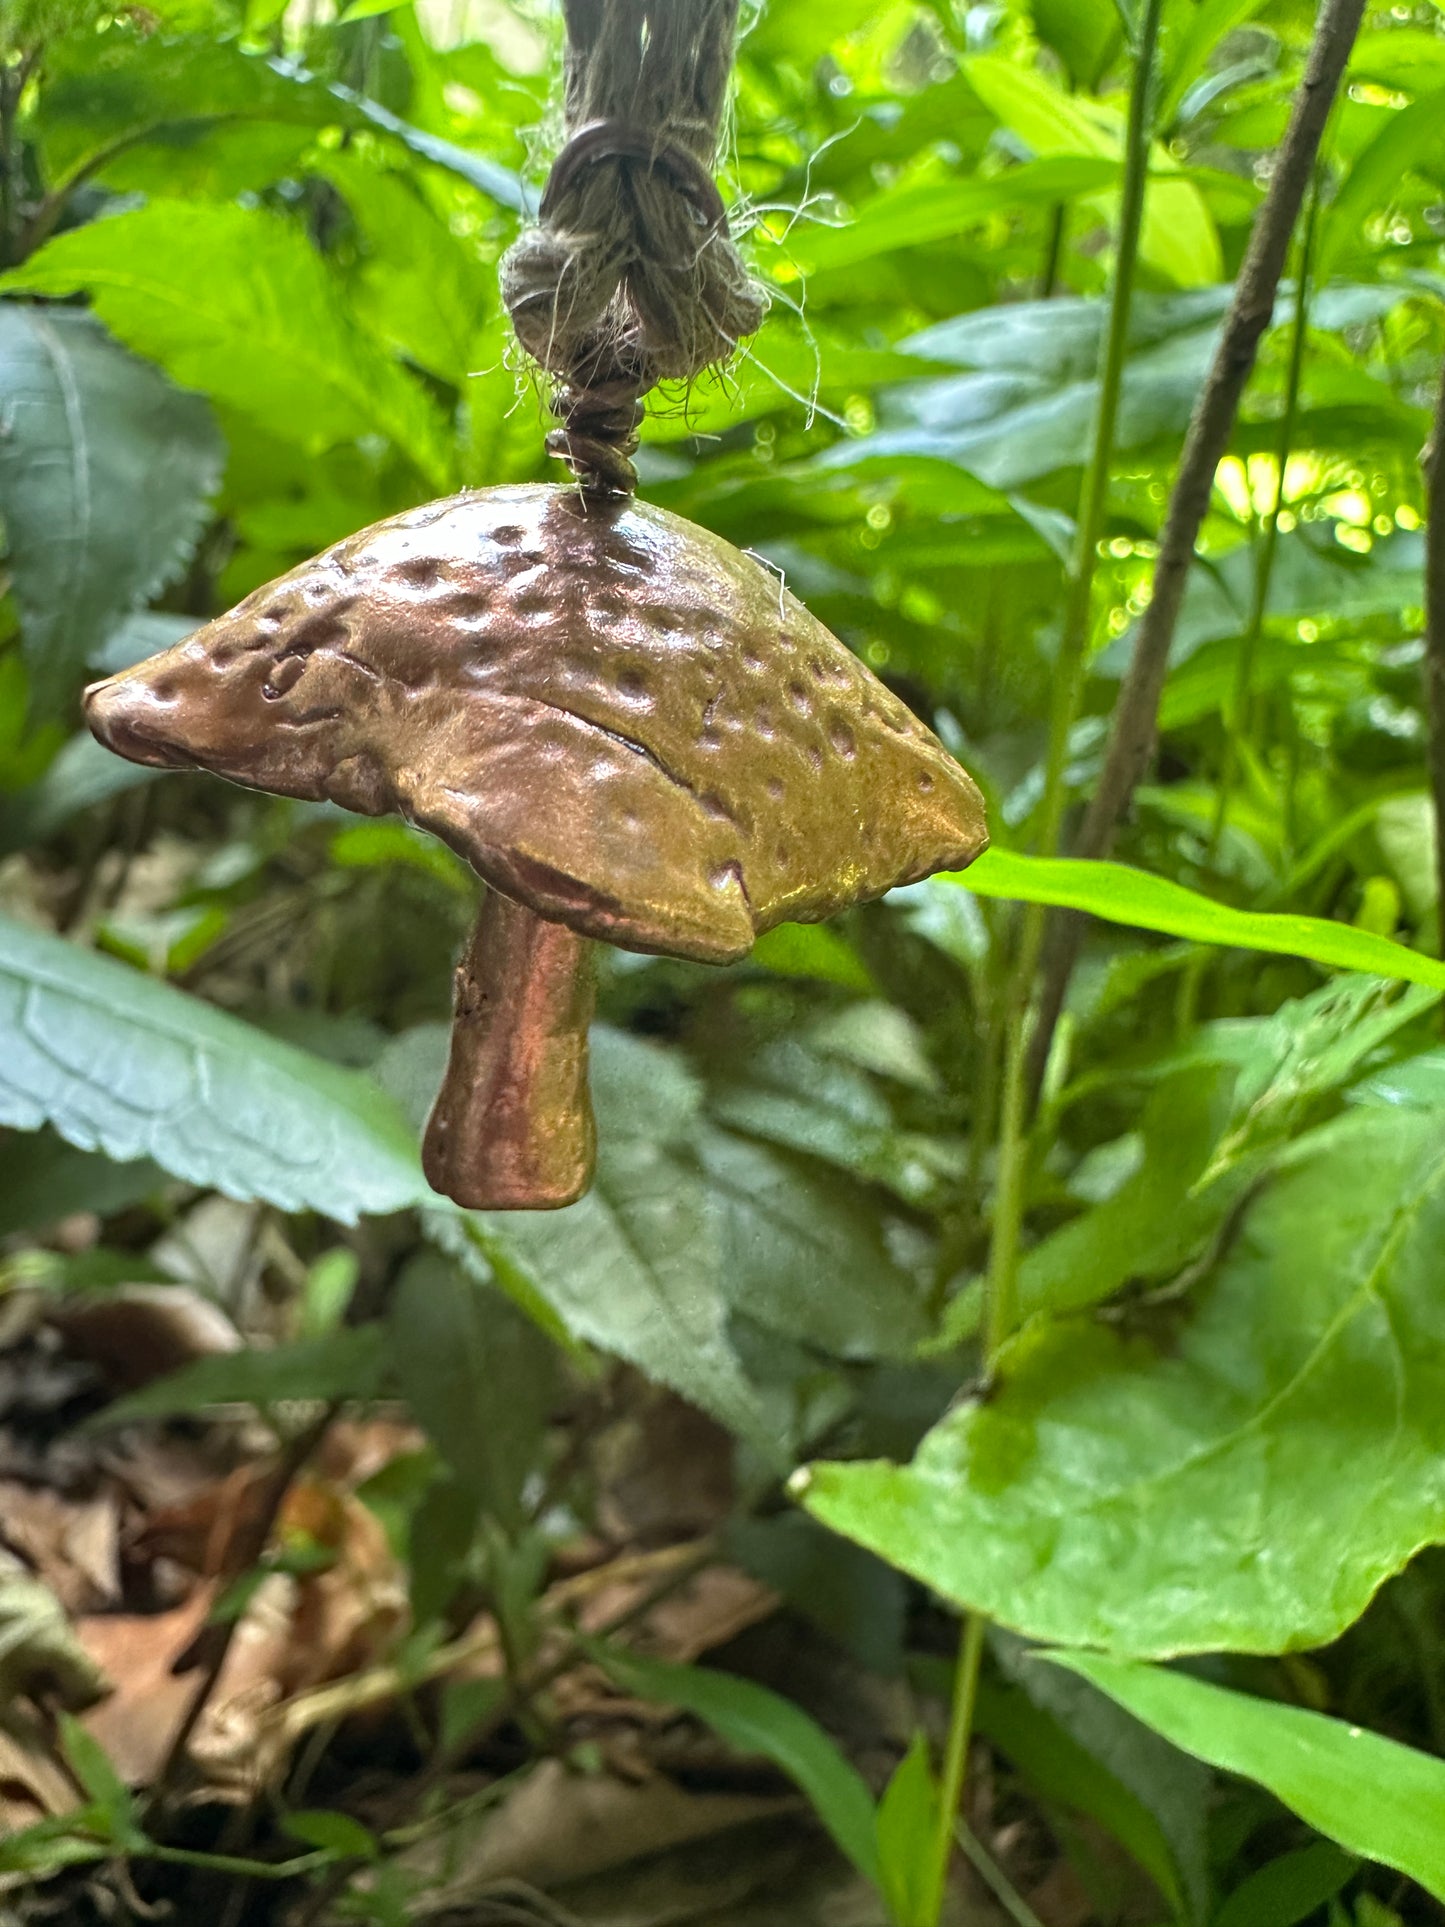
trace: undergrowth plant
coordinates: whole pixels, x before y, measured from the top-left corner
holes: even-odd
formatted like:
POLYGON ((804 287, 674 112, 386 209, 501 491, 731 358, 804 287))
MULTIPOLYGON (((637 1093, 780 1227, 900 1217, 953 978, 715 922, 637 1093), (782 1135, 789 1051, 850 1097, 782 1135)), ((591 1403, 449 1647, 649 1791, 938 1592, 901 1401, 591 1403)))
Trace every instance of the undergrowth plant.
MULTIPOLYGON (((297 1459, 297 1413, 403 1398, 430 1442, 409 1486, 374 1495, 409 1559, 408 1664, 426 1672, 465 1600, 489 1599, 508 1635, 505 1687, 453 1721, 444 1760, 526 1708, 552 1675, 536 1606, 556 1524, 554 1388, 618 1360, 707 1413, 735 1440, 737 1556, 916 1698, 917 1736, 880 1788, 787 1698, 719 1670, 661 1665, 604 1636, 584 1649, 628 1691, 682 1707, 795 1778, 897 1927, 937 1927, 955 1846, 1018 1921, 1031 1917, 959 1805, 974 1735, 1049 1817, 1108 1920, 1107 1884, 1078 1827, 1110 1837, 1150 1879, 1159 1927, 1427 1922, 1445 1894, 1445 1386, 1445 978, 1427 702, 1427 495, 1421 465, 1445 353, 1445 21, 1429 0, 1364 13, 1285 0, 849 0, 760 4, 740 41, 730 184, 771 316, 731 371, 653 403, 639 458, 643 494, 756 552, 943 735, 987 790, 994 849, 964 876, 933 878, 825 927, 782 927, 732 970, 608 953, 596 1036, 597 1188, 557 1214, 467 1214, 430 1193, 414 1142, 444 1049, 450 963, 473 912, 470 874, 411 830, 121 763, 78 729, 77 694, 344 534, 437 493, 544 476, 540 400, 510 353, 495 264, 534 205, 557 43, 545 8, 10 0, 0 15, 0 1286, 103 1291, 206 1195, 248 1202, 300 1281, 281 1342, 198 1364, 135 1395, 117 1419, 253 1404, 297 1459), (1085 857, 1076 852, 1179 501, 1181 449, 1231 315, 1317 29, 1345 69, 1281 235, 1283 269, 1240 400, 1220 417, 1159 699, 1157 753, 1085 857), (100 1241, 78 1257, 43 1234, 74 1211, 98 1213, 100 1241)), ((0 1844, 0 1868, 41 1878, 76 1860, 226 1868, 170 1833, 77 1724, 66 1741, 85 1807, 0 1844)), ((350 1917, 406 1918, 396 1833, 305 1810, 289 1858, 232 1858, 253 1879, 312 1884, 318 1906, 358 1867, 350 1917)))

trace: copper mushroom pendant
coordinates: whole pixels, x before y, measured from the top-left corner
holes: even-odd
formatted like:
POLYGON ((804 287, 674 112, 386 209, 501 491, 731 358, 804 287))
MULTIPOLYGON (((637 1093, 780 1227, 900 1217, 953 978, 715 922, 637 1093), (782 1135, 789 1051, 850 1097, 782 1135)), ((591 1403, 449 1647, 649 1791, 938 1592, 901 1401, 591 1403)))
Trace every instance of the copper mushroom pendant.
POLYGON ((488 884, 486 899, 458 975, 450 1063, 426 1132, 423 1161, 430 1183, 466 1207, 539 1208, 567 1205, 589 1185, 596 1143, 587 1083, 587 1030, 594 1002, 588 940, 716 964, 735 962, 775 923, 813 920, 978 855, 988 842, 979 790, 928 729, 754 559, 674 515, 631 499, 603 500, 564 486, 523 486, 464 493, 386 520, 332 546, 166 652, 86 691, 89 726, 111 750, 146 765, 195 765, 247 786, 372 814, 394 811, 449 843, 488 884))

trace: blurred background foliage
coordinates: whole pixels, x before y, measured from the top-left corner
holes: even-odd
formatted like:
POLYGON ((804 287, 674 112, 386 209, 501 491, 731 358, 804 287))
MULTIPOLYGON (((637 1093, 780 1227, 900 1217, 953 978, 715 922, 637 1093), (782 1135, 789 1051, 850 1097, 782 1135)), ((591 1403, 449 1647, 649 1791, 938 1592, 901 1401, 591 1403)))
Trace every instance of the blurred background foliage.
MULTIPOLYGON (((521 0, 0 1, 0 1312, 19 1347, 52 1347, 66 1308, 170 1280, 218 1304, 248 1344, 139 1394, 130 1421, 251 1404, 285 1441, 312 1400, 404 1401, 429 1440, 369 1493, 408 1574, 398 1650, 417 1662, 487 1604, 525 1659, 559 1547, 597 1524, 596 1437, 671 1393, 727 1431, 727 1493, 708 1530, 857 1665, 910 1691, 893 1760, 946 1684, 944 1599, 996 1621, 979 1711, 996 1806, 1070 1869, 1079 1920, 1375 1927, 1440 1918, 1445 1850, 1445 1579, 1425 1547, 1445 1536, 1445 1175, 1438 989, 1328 974, 1310 961, 1096 925, 1073 985, 1030 1141, 1022 1329, 998 1395, 980 1394, 975 1336, 996 1175, 997 1104, 1016 908, 936 878, 822 928, 783 927, 729 971, 605 952, 594 1072, 603 1154, 595 1193, 554 1216, 467 1217, 427 1193, 411 1147, 441 1060, 452 961, 474 911, 474 881, 452 855, 408 829, 120 764, 77 728, 80 685, 166 644, 327 543, 436 493, 545 477, 542 392, 508 337, 494 269, 536 199, 557 134, 558 19, 521 0), (1288 1724, 1245 1743, 1258 1709, 1323 1713, 1407 1744, 1372 1767, 1373 1813, 1337 1724, 1318 1739, 1335 1803, 1292 1785, 1288 1724), (813 1459, 812 1503, 866 1555, 789 1506, 787 1473, 813 1459), (1073 1674, 1027 1659, 1036 1641, 1111 1655, 1073 1674)), ((724 181, 773 307, 732 368, 651 402, 639 464, 644 494, 755 552, 930 723, 984 785, 997 845, 1035 848, 1061 611, 1115 248, 1134 19, 1115 0, 774 0, 746 9, 724 181)), ((1284 291, 1214 491, 1164 693, 1161 748, 1117 853, 1224 906, 1329 918, 1434 955, 1440 940, 1423 696, 1423 447, 1445 347, 1445 21, 1423 0, 1370 11, 1329 129, 1284 291)), ((1316 18, 1304 0, 1165 0, 1139 269, 1098 570, 1086 702, 1068 745, 1069 806, 1087 800, 1150 576, 1171 479, 1316 18)), ((904 1762, 860 1866, 902 1927, 933 1927, 932 1902, 907 1888, 930 1789, 904 1762)), ((134 1818, 74 1742, 86 1814, 11 1854, 22 1871, 135 1852, 134 1818)), ((339 1825, 309 1837, 320 1863, 363 1852, 339 1825)), ((691 1705, 678 1678, 635 1688, 691 1705)))

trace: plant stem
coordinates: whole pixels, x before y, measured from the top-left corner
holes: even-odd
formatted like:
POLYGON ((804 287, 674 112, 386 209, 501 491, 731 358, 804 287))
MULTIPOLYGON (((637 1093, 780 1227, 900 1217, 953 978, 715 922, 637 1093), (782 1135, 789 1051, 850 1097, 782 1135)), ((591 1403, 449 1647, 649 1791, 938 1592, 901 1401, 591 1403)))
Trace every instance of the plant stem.
POLYGON ((1227 818, 1229 796, 1237 771, 1237 742, 1248 729, 1253 673, 1265 617, 1278 542, 1278 526, 1285 499, 1285 472, 1293 444, 1307 333, 1309 294, 1320 199, 1317 174, 1306 210, 1294 304, 1284 406, 1275 453, 1276 469, 1271 504, 1260 533, 1249 613, 1237 663, 1235 682, 1224 712, 1224 751, 1208 854, 1212 862, 1227 818))
MULTIPOLYGON (((263 1555, 290 1488, 338 1415, 342 1401, 330 1404, 285 1446, 259 1499, 253 1518, 238 1530, 231 1560, 238 1575, 255 1566, 263 1555)), ((202 1675, 150 1794, 150 1810, 162 1811, 185 1775, 190 1741, 220 1679, 243 1615, 237 1614, 222 1625, 211 1624, 202 1675)))
MULTIPOLYGON (((1057 849, 1063 814, 1069 741, 1082 698, 1099 546, 1105 520, 1118 410, 1127 353, 1129 320, 1147 185, 1155 66, 1163 0, 1146 0, 1131 84, 1118 241, 1089 458, 1083 476, 1051 708, 1049 739, 1037 834, 1038 846, 1047 854, 1057 849)), ((999 1156, 985 1296, 985 1376, 992 1378, 1018 1321, 1017 1270, 1027 1175, 1025 1112, 1028 1009, 1044 931, 1043 911, 1031 905, 1024 914, 1016 960, 1005 1000, 1003 1081, 999 1156)), ((964 1619, 941 1780, 930 1917, 935 1924, 941 1915, 966 1771, 987 1622, 983 1614, 971 1611, 964 1619)))
POLYGON ((958 1845, 1016 1927, 1044 1927, 1039 1917, 1027 1904, 994 1858, 964 1824, 960 1822, 957 1832, 958 1845))
POLYGON ((1445 373, 1442 373, 1439 400, 1429 441, 1423 455, 1426 501, 1426 594, 1425 675, 1429 730, 1429 762, 1436 840, 1437 915, 1441 924, 1436 946, 1445 957, 1445 373))
POLYGON ((963 1619, 958 1660, 955 1669, 949 1727, 940 1778, 938 1828, 930 1902, 926 1918, 936 1924, 941 1918, 956 1826, 965 1788, 968 1753, 972 1735, 980 1672, 988 1622, 982 1613, 970 1612, 963 1619))
MULTIPOLYGON (((1104 857, 1152 752, 1169 656, 1200 529, 1209 505, 1217 464, 1226 451, 1246 381, 1253 367, 1260 338, 1270 321, 1290 241, 1315 164, 1323 132, 1363 15, 1365 0, 1324 0, 1304 73, 1266 197, 1253 229, 1211 369, 1192 414, 1162 533, 1151 601, 1140 622, 1132 660, 1116 706, 1104 767, 1077 844, 1077 855, 1104 857)), ((1073 912, 1053 921, 1038 1023, 1031 1052, 1031 1089, 1036 1087, 1081 941, 1084 920, 1073 912)))

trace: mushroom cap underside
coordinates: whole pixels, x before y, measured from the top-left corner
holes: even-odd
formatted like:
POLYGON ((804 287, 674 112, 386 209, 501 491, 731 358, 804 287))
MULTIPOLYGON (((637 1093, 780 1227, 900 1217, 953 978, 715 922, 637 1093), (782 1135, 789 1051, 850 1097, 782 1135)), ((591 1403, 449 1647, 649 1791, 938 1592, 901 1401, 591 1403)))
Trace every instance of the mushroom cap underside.
POLYGON ((473 491, 405 513, 353 535, 258 592, 184 644, 91 692, 92 726, 124 753, 198 763, 234 780, 288 794, 329 797, 372 813, 393 809, 447 841, 491 884, 544 915, 623 947, 728 962, 778 921, 814 921, 938 869, 968 864, 987 843, 980 792, 935 736, 757 560, 669 512, 638 502, 600 504, 567 487, 538 486, 473 491))

